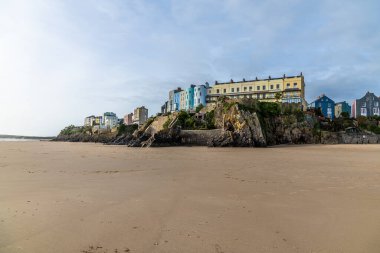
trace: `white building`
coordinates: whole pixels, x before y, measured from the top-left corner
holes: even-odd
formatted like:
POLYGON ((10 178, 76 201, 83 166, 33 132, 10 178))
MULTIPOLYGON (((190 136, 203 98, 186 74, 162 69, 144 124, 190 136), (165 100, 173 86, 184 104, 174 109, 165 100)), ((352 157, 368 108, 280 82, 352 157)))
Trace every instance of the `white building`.
POLYGON ((93 115, 89 116, 84 119, 84 126, 93 126, 93 124, 95 120, 95 116, 93 115))
POLYGON ((111 112, 105 112, 103 116, 103 125, 104 125, 108 128, 112 128, 118 125, 119 121, 119 120, 115 113, 111 112))

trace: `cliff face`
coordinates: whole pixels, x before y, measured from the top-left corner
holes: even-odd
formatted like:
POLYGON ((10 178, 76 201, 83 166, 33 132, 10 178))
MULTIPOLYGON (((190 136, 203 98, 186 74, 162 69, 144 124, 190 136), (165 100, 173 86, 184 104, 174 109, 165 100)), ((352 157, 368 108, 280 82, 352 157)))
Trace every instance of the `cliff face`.
POLYGON ((267 142, 264 135, 260 121, 256 112, 251 113, 251 112, 239 110, 238 105, 236 104, 226 107, 222 103, 218 103, 215 109, 215 117, 216 127, 222 130, 221 134, 217 137, 211 140, 211 146, 243 146, 247 147, 252 146, 267 146, 267 142))
POLYGON ((240 109, 238 104, 227 105, 218 102, 215 111, 217 126, 223 130, 221 135, 211 141, 211 146, 221 146, 264 147, 269 145, 288 144, 315 143, 315 142, 312 130, 312 125, 305 120, 299 121, 294 115, 290 115, 263 117, 256 112, 252 112, 248 110, 240 109))

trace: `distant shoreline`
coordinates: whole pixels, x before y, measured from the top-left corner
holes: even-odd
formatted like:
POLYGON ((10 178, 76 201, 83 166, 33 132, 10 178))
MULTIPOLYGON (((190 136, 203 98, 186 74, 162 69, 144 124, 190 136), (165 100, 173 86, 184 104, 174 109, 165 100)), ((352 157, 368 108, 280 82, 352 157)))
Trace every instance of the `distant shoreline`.
POLYGON ((56 138, 54 137, 48 137, 34 136, 30 136, 12 135, 0 135, 0 139, 1 141, 12 140, 50 140, 56 138))

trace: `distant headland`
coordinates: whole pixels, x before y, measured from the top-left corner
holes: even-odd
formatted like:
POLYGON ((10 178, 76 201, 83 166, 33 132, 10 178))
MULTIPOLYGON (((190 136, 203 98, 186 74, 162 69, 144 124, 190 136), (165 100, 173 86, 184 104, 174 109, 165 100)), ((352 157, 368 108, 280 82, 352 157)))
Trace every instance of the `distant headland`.
POLYGON ((8 135, 0 134, 0 139, 10 139, 27 140, 51 140, 57 137, 54 136, 48 137, 34 136, 30 136, 14 135, 8 135))

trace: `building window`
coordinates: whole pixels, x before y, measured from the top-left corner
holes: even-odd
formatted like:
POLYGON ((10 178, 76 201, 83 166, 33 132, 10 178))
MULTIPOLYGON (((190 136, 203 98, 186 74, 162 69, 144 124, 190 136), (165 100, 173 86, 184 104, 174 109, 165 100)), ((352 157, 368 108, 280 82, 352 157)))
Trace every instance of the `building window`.
POLYGON ((365 108, 361 108, 361 116, 367 116, 367 109, 365 108))
POLYGON ((380 109, 378 108, 373 108, 373 114, 375 115, 379 115, 380 113, 380 109))
POLYGON ((223 93, 226 93, 226 89, 225 90, 224 88, 223 93))
POLYGON ((366 107, 366 102, 363 102, 362 105, 362 107, 366 107))
POLYGON ((328 118, 332 118, 332 108, 327 108, 327 114, 328 118))
POLYGON ((241 91, 240 90, 240 88, 237 88, 237 92, 241 91))
POLYGON ((219 90, 218 88, 216 93, 220 94, 219 93, 219 90))
POLYGON ((264 90, 266 90, 266 86, 264 84, 263 89, 264 90))
POLYGON ((296 87, 297 87, 297 83, 294 83, 293 86, 296 87))
POLYGON ((260 90, 260 86, 257 86, 257 90, 259 91, 260 90))
POLYGON ((264 99, 266 96, 265 92, 262 96, 264 99))
POLYGON ((276 87, 278 90, 280 88, 280 84, 277 84, 276 87))
POLYGON ((374 102, 374 106, 379 107, 379 102, 375 101, 377 102, 374 102))
POLYGON ((234 88, 231 88, 231 92, 234 92, 234 88))
POLYGON ((290 88, 290 83, 287 83, 287 88, 290 88))
POLYGON ((274 87, 274 85, 270 85, 270 89, 273 89, 274 87))
POLYGON ((250 85, 249 90, 252 91, 252 86, 251 87, 250 85))

